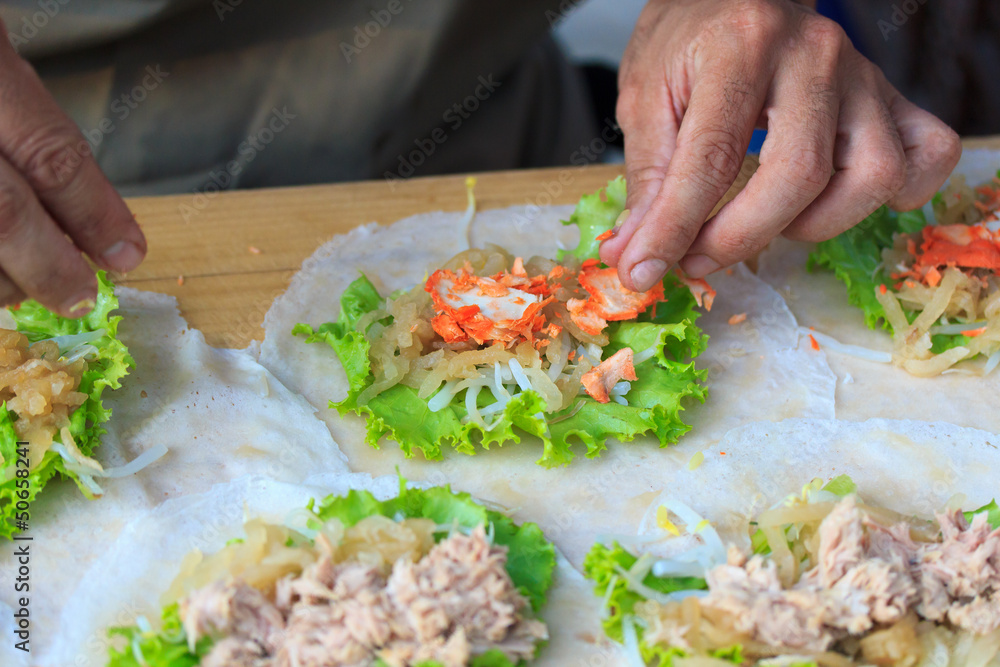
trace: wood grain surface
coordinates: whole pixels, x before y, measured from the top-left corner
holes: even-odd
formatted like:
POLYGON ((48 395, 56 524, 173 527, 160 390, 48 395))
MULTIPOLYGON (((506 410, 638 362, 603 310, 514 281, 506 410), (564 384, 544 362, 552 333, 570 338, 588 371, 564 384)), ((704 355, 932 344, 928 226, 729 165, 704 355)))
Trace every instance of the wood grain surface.
MULTIPOLYGON (((283 292, 303 261, 332 236, 369 222, 389 224, 408 216, 431 211, 461 211, 467 206, 463 175, 417 178, 389 183, 381 181, 128 199, 147 237, 150 250, 143 265, 126 276, 112 276, 117 283, 174 295, 189 325, 202 331, 211 346, 240 348, 263 337, 261 323, 272 301, 283 292)), ((481 210, 514 206, 539 206, 574 203, 584 194, 598 189, 623 171, 623 164, 477 173, 476 197, 481 210)), ((723 203, 740 190, 757 166, 756 158, 750 157, 723 203)), ((1000 148, 1000 137, 966 139, 966 147, 1000 148)))

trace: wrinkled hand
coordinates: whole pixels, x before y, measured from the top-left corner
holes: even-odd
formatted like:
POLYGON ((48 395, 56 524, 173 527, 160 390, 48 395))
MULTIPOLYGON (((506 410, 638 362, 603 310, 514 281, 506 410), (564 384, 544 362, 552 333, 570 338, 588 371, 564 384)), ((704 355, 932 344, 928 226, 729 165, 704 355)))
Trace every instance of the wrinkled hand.
POLYGON ((643 11, 621 65, 617 117, 624 133, 629 215, 616 235, 602 243, 601 260, 617 269, 625 287, 645 291, 676 263, 695 278, 753 256, 779 233, 797 240, 823 241, 854 225, 885 202, 900 210, 913 209, 931 198, 955 166, 961 151, 958 136, 941 121, 907 101, 886 80, 880 70, 855 50, 838 25, 789 0, 651 0, 643 11), (769 130, 760 155, 760 167, 742 192, 706 223, 706 218, 736 178, 755 125, 769 130))
MULTIPOLYGON (((100 170, 76 124, 60 110, 29 64, 18 56, 5 38, 0 42, 0 305, 11 305, 31 296, 61 315, 78 317, 90 310, 87 306, 75 308, 82 301, 96 298, 96 277, 81 253, 85 253, 101 268, 126 272, 138 266, 146 253, 146 242, 129 209, 100 170)), ((7 33, 1 22, 2 35, 7 33)))

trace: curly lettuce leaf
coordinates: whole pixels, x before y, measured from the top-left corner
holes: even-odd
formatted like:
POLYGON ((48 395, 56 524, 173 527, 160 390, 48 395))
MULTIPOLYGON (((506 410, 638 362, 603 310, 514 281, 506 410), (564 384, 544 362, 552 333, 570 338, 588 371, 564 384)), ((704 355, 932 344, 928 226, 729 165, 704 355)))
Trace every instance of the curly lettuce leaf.
MULTIPOLYGON (((633 567, 638 559, 615 542, 611 547, 596 543, 584 559, 584 575, 594 582, 595 596, 607 601, 603 623, 606 635, 620 643, 624 641, 623 624, 625 618, 634 615, 635 606, 647 600, 643 595, 630 589, 621 572, 633 567)), ((674 658, 687 656, 684 651, 675 647, 655 646, 642 642, 643 629, 640 625, 634 625, 639 641, 639 648, 644 664, 660 667, 671 667, 674 658)), ((678 591, 707 589, 707 584, 704 579, 695 577, 657 577, 650 573, 641 582, 655 591, 666 594, 678 591)), ((738 646, 712 656, 738 664, 742 662, 738 646)))
MULTIPOLYGON (((608 602, 603 623, 606 634, 612 639, 620 643, 624 642, 623 625, 626 617, 634 615, 635 606, 647 600, 642 594, 630 590, 620 570, 628 570, 638 561, 636 557, 616 543, 610 547, 596 543, 584 560, 584 575, 594 582, 596 596, 608 602)), ((649 644, 643 641, 643 628, 636 622, 633 626, 639 641, 639 653, 643 664, 653 667, 673 667, 675 659, 688 657, 687 652, 677 647, 649 644)), ((661 578, 649 573, 642 582, 645 586, 664 594, 687 590, 706 590, 708 585, 704 579, 695 577, 661 578)), ((743 649, 739 644, 709 652, 712 658, 737 665, 744 664, 743 649)), ((792 663, 789 667, 818 667, 814 661, 792 663)))
MULTIPOLYGON (((84 456, 92 456, 105 430, 103 424, 112 416, 101 400, 105 388, 118 389, 121 380, 135 364, 126 347, 116 336, 121 316, 111 314, 119 306, 113 285, 102 271, 97 273, 98 293, 93 310, 80 319, 65 318, 53 313, 34 300, 25 301, 19 308, 10 311, 16 322, 18 330, 26 335, 31 343, 58 337, 87 335, 96 332, 104 332, 96 338, 87 337, 87 344, 94 346, 97 352, 88 356, 88 367, 82 376, 78 391, 87 395, 87 400, 70 417, 69 430, 84 456)), ((88 500, 94 496, 76 473, 67 468, 64 459, 50 450, 32 471, 30 491, 32 500, 55 474, 73 479, 88 500)), ((3 475, 8 481, 0 483, 0 537, 9 538, 16 530, 14 519, 16 483, 12 476, 17 456, 8 456, 8 448, 3 445, 3 475)), ((4 408, 0 417, 0 440, 15 439, 12 422, 17 416, 4 408)))
MULTIPOLYGON (((368 491, 354 490, 343 496, 330 496, 318 502, 310 501, 308 508, 316 517, 317 524, 336 518, 348 528, 368 517, 378 515, 401 521, 408 518, 426 518, 442 525, 456 525, 469 530, 481 525, 491 526, 494 543, 508 548, 506 569, 516 587, 528 599, 535 613, 543 606, 552 583, 556 562, 554 547, 535 523, 515 524, 511 519, 476 502, 469 494, 452 492, 448 487, 407 488, 405 480, 400 479, 400 495, 382 502, 368 491)), ((109 629, 110 637, 124 637, 122 649, 111 646, 109 667, 195 667, 215 644, 211 637, 200 638, 193 654, 189 648, 176 603, 163 609, 161 629, 144 631, 134 626, 109 629)), ((492 650, 471 659, 469 667, 516 667, 500 650, 492 650)), ((421 662, 417 667, 443 667, 439 662, 421 662)), ((385 665, 384 661, 376 660, 375 665, 385 665)))
POLYGON ((580 233, 580 241, 577 247, 570 251, 560 250, 557 254, 557 260, 561 260, 568 255, 573 255, 582 260, 598 257, 599 242, 596 237, 613 227, 616 220, 625 207, 626 197, 626 183, 624 178, 619 176, 596 193, 585 195, 581 198, 569 220, 563 221, 563 225, 576 225, 580 233))
POLYGON ((443 526, 455 523, 466 529, 493 524, 494 543, 508 547, 507 570, 514 583, 536 611, 540 608, 551 585, 555 564, 554 546, 546 540, 540 528, 534 523, 515 524, 509 517, 481 505, 467 493, 452 492, 449 487, 406 488, 405 480, 401 480, 399 496, 381 502, 367 491, 353 490, 344 496, 331 496, 309 507, 322 522, 335 518, 350 527, 368 516, 380 515, 399 520, 410 518, 428 518, 443 526))
MULTIPOLYGON (((529 390, 512 399, 501 415, 491 417, 489 430, 474 422, 466 423, 465 391, 456 395, 447 407, 432 413, 414 389, 398 384, 359 406, 358 395, 374 381, 369 358, 370 344, 357 326, 361 316, 381 306, 383 301, 365 275, 353 282, 343 294, 339 319, 314 328, 301 322, 293 328, 292 335, 304 335, 308 343, 326 342, 340 358, 348 379, 348 394, 343 400, 330 402, 330 407, 366 417, 366 442, 377 449, 382 436, 396 441, 407 458, 419 452, 428 460, 440 460, 446 447, 471 455, 481 448, 519 442, 525 433, 541 440, 544 448, 538 464, 549 467, 569 464, 574 459, 573 445, 582 444, 588 457, 600 456, 609 437, 628 442, 643 434, 653 434, 664 446, 673 443, 690 429, 679 416, 688 398, 704 402, 707 392, 700 384, 706 377, 691 361, 707 347, 707 338, 695 324, 699 315, 693 295, 676 277, 669 273, 663 280, 666 300, 631 322, 613 322, 607 331, 611 341, 604 353, 605 358, 626 345, 638 352, 658 345, 657 356, 637 366, 638 381, 632 383, 626 407, 614 402, 602 404, 585 395, 564 410, 545 416, 543 398, 529 390)), ((584 260, 596 257, 599 244, 595 237, 612 227, 625 205, 625 180, 618 177, 597 193, 583 196, 568 222, 580 227, 581 243, 570 253, 584 260)), ((487 390, 480 393, 479 406, 492 401, 487 390)))
MULTIPOLYGON (((428 460, 440 460, 447 446, 465 454, 475 454, 476 448, 520 442, 523 433, 540 438, 544 450, 538 464, 548 467, 569 464, 574 457, 572 446, 578 441, 586 447, 588 457, 598 456, 605 448, 605 441, 612 437, 625 442, 650 432, 664 445, 673 443, 690 428, 679 418, 686 398, 705 401, 706 391, 699 383, 706 377, 689 359, 704 351, 708 339, 695 324, 698 314, 693 296, 673 275, 663 279, 668 300, 640 316, 636 322, 614 322, 607 328, 610 340, 605 357, 628 345, 638 352, 655 345, 660 346, 655 357, 637 366, 638 379, 628 394, 628 407, 613 402, 602 404, 585 395, 568 408, 543 420, 544 400, 534 391, 525 391, 510 401, 499 418, 493 416, 489 430, 474 422, 463 423, 466 412, 463 391, 443 409, 433 413, 413 388, 399 384, 379 394, 362 405, 357 403, 357 396, 374 381, 368 356, 370 345, 357 324, 363 311, 343 306, 337 322, 324 324, 315 330, 307 324, 296 324, 292 334, 306 335, 306 343, 322 342, 330 346, 340 359, 348 378, 348 396, 329 405, 342 413, 352 412, 366 417, 366 443, 377 448, 383 435, 396 441, 407 458, 419 451, 428 460)), ((343 298, 373 310, 383 303, 364 275, 349 286, 343 298)), ((483 391, 480 398, 487 401, 488 392, 483 391)))
POLYGON ((921 230, 927 223, 922 211, 918 210, 902 213, 898 213, 883 205, 854 227, 829 240, 819 243, 808 259, 807 268, 811 271, 818 267, 834 270, 835 276, 847 286, 849 302, 863 310, 867 327, 874 329, 881 327, 890 329, 884 310, 874 294, 882 284, 890 285, 892 280, 881 266, 883 249, 892 246, 894 233, 913 233, 921 230))
POLYGON ((966 519, 971 522, 972 518, 976 515, 985 512, 987 513, 987 523, 994 529, 1000 528, 1000 508, 994 498, 990 503, 979 508, 965 513, 966 519))
POLYGON ((857 492, 857 485, 850 476, 846 474, 842 474, 832 479, 823 486, 822 490, 832 493, 842 498, 857 492))
POLYGON ((189 649, 180 616, 178 604, 175 603, 164 608, 162 615, 161 631, 144 631, 135 626, 110 628, 109 633, 110 637, 122 637, 126 640, 121 651, 114 646, 110 646, 108 667, 196 667, 204 656, 208 654, 214 643, 211 638, 205 637, 198 642, 193 653, 189 649))

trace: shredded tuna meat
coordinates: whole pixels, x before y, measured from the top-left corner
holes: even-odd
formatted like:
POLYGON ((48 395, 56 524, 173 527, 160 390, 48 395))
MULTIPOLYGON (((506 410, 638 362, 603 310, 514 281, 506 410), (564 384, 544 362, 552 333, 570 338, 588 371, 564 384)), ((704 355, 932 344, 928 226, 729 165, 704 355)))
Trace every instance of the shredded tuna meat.
MULTIPOLYGON (((839 501, 818 526, 818 545, 812 565, 792 586, 783 585, 774 559, 761 555, 746 556, 731 546, 726 564, 707 571, 708 595, 678 603, 659 604, 651 601, 635 611, 648 627, 645 640, 686 650, 724 648, 738 642, 744 645, 744 656, 803 655, 815 658, 833 651, 842 656, 861 656, 861 664, 918 664, 923 649, 917 633, 935 622, 948 630, 984 635, 1000 630, 1000 530, 991 530, 985 514, 976 515, 970 525, 959 511, 937 515, 940 533, 935 541, 915 541, 914 524, 902 521, 888 526, 878 522, 852 496, 839 501), (690 618, 702 618, 701 622, 692 625, 690 618)), ((927 533, 920 533, 920 539, 932 539, 927 533)))
POLYGON ((1000 628, 1000 530, 991 530, 984 515, 977 516, 970 527, 961 512, 938 516, 943 541, 917 544, 910 539, 908 523, 887 527, 876 524, 858 508, 853 497, 842 500, 820 525, 819 563, 789 589, 782 588, 773 561, 757 554, 748 560, 731 556, 729 563, 711 570, 707 576, 710 592, 701 604, 730 613, 741 631, 768 644, 818 652, 827 650, 839 640, 901 621, 912 609, 927 620, 948 621, 955 627, 982 635, 1000 628))
POLYGON ((69 364, 61 360, 58 345, 48 340, 31 345, 24 334, 12 330, 0 329, 0 401, 5 401, 8 409, 16 413, 18 418, 13 425, 19 438, 29 442, 31 453, 31 464, 36 465, 53 440, 54 433, 69 425, 70 416, 86 399, 86 394, 77 391, 83 373, 87 367, 83 358, 69 364))
POLYGON ((446 667, 463 667, 475 656, 496 648, 514 662, 532 657, 538 642, 547 638, 546 624, 527 617, 529 603, 516 589, 505 569, 506 548, 491 545, 481 525, 468 536, 456 533, 441 541, 416 563, 406 557, 395 562, 388 576, 378 565, 351 561, 335 563, 328 552, 299 576, 289 576, 278 582, 273 601, 241 582, 216 583, 200 590, 182 600, 181 615, 190 643, 206 635, 219 639, 201 663, 202 667, 224 665, 235 667, 297 667, 368 666, 380 659, 392 667, 402 667, 435 660, 446 667))

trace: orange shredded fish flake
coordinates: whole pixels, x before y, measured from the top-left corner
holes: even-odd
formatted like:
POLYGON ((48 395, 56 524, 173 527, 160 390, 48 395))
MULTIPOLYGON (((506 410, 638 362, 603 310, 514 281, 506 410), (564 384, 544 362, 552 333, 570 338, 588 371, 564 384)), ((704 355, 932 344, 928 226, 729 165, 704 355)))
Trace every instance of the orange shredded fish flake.
POLYGON ((746 321, 747 317, 747 312, 741 312, 743 313, 735 314, 728 319, 728 325, 737 325, 742 323, 746 321))

